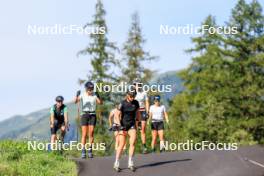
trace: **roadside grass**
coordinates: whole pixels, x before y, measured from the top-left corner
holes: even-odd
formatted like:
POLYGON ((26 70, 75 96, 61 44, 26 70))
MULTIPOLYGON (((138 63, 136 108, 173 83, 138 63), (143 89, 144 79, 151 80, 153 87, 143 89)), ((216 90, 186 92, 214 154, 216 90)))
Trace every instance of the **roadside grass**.
POLYGON ((3 140, 0 143, 0 176, 61 176, 72 176, 77 175, 77 170, 76 165, 73 161, 66 157, 56 152, 52 152, 33 150, 28 150, 27 146, 27 142, 23 141, 3 140))

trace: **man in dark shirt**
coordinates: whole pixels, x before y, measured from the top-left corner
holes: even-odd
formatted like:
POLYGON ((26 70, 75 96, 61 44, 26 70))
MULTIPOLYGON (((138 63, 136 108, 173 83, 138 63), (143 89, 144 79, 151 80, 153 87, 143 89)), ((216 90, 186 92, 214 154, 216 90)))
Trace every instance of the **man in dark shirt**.
POLYGON ((133 157, 135 148, 136 136, 136 119, 140 119, 139 105, 138 101, 134 99, 136 95, 136 91, 134 90, 129 90, 126 95, 126 99, 122 101, 118 108, 119 112, 119 117, 120 117, 119 121, 120 127, 121 125, 120 130, 118 134, 119 141, 119 145, 116 152, 116 160, 114 164, 114 169, 119 172, 120 171, 119 164, 119 160, 121 156, 123 149, 125 145, 127 134, 129 135, 129 144, 130 142, 129 151, 128 168, 133 171, 135 171, 135 169, 133 161, 133 157))

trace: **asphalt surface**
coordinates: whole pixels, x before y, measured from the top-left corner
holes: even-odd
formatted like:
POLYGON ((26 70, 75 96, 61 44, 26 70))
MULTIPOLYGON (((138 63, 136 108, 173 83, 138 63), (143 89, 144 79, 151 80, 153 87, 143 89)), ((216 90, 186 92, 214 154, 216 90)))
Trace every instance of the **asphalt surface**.
POLYGON ((127 156, 123 156, 120 162, 121 172, 118 173, 113 170, 114 157, 97 157, 90 159, 75 159, 78 166, 78 175, 83 176, 112 176, 116 175, 121 176, 264 176, 264 147, 256 146, 249 147, 244 147, 240 148, 236 151, 197 151, 175 152, 169 152, 158 154, 154 154, 136 155, 134 158, 135 165, 137 170, 134 173, 127 169, 127 156))

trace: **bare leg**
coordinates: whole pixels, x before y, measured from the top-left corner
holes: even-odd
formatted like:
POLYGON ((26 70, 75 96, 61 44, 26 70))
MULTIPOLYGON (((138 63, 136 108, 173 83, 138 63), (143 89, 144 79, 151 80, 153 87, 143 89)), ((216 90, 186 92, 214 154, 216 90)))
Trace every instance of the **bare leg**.
POLYGON ((159 130, 158 133, 160 141, 160 150, 164 149, 164 143, 165 145, 164 140, 164 131, 163 130, 159 130))
POLYGON ((146 121, 141 121, 141 140, 143 145, 146 144, 146 121))
POLYGON ((83 146, 83 149, 86 143, 87 134, 88 130, 88 126, 82 126, 82 137, 81 142, 83 146))
POLYGON ((115 140, 115 150, 117 150, 119 143, 119 136, 117 131, 114 132, 115 140))
POLYGON ((55 146, 54 146, 57 139, 56 134, 52 134, 51 137, 51 141, 50 148, 51 150, 55 149, 55 146))
POLYGON ((119 144, 116 152, 116 161, 119 161, 120 158, 125 144, 125 141, 127 132, 123 131, 120 131, 118 135, 119 144))
POLYGON ((135 129, 131 129, 128 131, 129 137, 129 145, 130 143, 129 150, 129 159, 128 163, 129 167, 132 166, 134 166, 133 162, 133 158, 135 149, 136 135, 136 131, 135 129))
POLYGON ((65 126, 61 126, 60 131, 61 129, 61 136, 62 140, 61 138, 62 144, 64 141, 64 137, 66 133, 66 129, 65 126))
POLYGON ((89 125, 88 127, 89 137, 89 144, 92 145, 94 141, 94 126, 93 125, 89 125))
POLYGON ((153 151, 155 148, 156 143, 157 139, 157 131, 156 130, 152 130, 152 138, 151 147, 153 151))

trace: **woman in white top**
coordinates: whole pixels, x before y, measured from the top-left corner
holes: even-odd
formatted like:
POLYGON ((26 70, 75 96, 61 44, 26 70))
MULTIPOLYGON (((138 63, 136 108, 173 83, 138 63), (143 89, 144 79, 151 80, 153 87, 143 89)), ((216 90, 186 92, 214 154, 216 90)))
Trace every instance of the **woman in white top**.
POLYGON ((81 112, 81 117, 82 137, 81 142, 83 146, 81 157, 86 159, 86 148, 85 150, 86 141, 87 133, 89 137, 89 142, 88 157, 91 158, 93 157, 92 151, 92 147, 94 140, 94 128, 96 124, 96 112, 95 114, 96 108, 96 104, 102 104, 102 100, 100 98, 98 94, 93 92, 94 88, 94 84, 92 82, 88 81, 85 85, 85 91, 84 93, 80 95, 80 91, 78 91, 74 101, 75 101, 75 103, 81 102, 82 111, 81 112))
POLYGON ((152 152, 155 152, 155 147, 157 139, 157 136, 159 136, 160 142, 160 149, 161 153, 163 151, 164 141, 164 124, 163 122, 165 117, 166 122, 169 123, 168 114, 167 114, 165 106, 160 104, 160 96, 158 95, 157 94, 154 98, 154 105, 151 105, 150 108, 150 116, 148 121, 148 125, 151 120, 152 137, 152 141, 151 144, 152 152))

